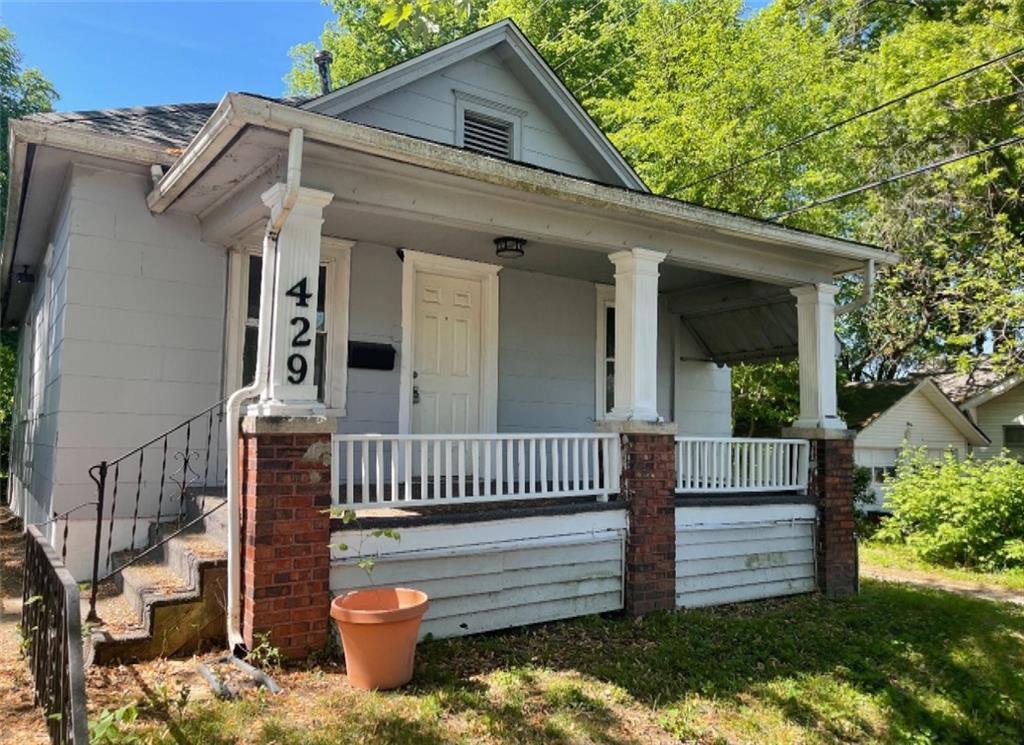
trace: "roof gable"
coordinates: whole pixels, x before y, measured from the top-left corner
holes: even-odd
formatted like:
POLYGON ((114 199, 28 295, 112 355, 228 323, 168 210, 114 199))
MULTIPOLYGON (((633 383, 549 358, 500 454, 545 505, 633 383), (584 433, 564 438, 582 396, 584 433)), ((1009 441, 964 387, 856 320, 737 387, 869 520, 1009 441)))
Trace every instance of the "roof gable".
POLYGON ((311 111, 458 146, 456 118, 461 105, 492 104, 510 109, 511 115, 523 119, 522 147, 512 158, 556 171, 643 191, 649 190, 588 114, 511 20, 505 20, 305 103, 301 107, 311 111))

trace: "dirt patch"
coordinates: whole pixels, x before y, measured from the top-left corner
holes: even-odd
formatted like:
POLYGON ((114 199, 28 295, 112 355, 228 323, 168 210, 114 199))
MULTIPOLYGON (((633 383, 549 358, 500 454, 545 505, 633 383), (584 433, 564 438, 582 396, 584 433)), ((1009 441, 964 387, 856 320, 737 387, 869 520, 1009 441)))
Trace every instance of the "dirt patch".
POLYGON ((924 571, 871 566, 861 566, 861 576, 883 581, 908 584, 962 594, 993 601, 1013 603, 1019 605, 1024 605, 1024 594, 996 586, 973 582, 950 579, 924 571))

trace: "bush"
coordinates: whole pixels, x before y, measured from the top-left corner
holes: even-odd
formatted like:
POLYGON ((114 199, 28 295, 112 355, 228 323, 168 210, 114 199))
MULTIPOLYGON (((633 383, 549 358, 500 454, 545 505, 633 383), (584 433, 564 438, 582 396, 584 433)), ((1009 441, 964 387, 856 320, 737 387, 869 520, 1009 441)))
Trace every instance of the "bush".
POLYGON ((900 457, 895 475, 885 485, 887 504, 893 512, 877 535, 879 539, 906 543, 920 559, 941 565, 977 568, 988 571, 1024 566, 1024 464, 1005 455, 991 460, 978 460, 971 457, 959 462, 951 452, 941 459, 929 459, 924 448, 915 451, 907 450, 900 457))

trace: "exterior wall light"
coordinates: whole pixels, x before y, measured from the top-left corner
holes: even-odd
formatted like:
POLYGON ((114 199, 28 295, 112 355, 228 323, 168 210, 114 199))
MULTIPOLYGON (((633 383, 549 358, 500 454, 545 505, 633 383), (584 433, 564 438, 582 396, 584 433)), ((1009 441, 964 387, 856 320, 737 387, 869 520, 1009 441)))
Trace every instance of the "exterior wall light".
POLYGON ((524 247, 527 241, 522 238, 507 236, 502 236, 493 240, 496 247, 496 255, 503 258, 519 258, 525 255, 524 247))
POLYGON ((35 277, 28 265, 23 265, 21 272, 16 272, 15 279, 18 284, 33 284, 35 281, 35 277))

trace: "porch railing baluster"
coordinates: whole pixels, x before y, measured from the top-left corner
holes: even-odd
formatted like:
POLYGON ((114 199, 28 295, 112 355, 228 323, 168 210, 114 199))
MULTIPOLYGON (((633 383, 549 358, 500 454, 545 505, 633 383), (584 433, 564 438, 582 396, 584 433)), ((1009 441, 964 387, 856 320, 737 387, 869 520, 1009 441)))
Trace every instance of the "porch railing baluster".
POLYGON ((805 491, 807 487, 809 454, 809 441, 793 439, 726 438, 684 436, 676 438, 677 493, 705 493, 805 491))

